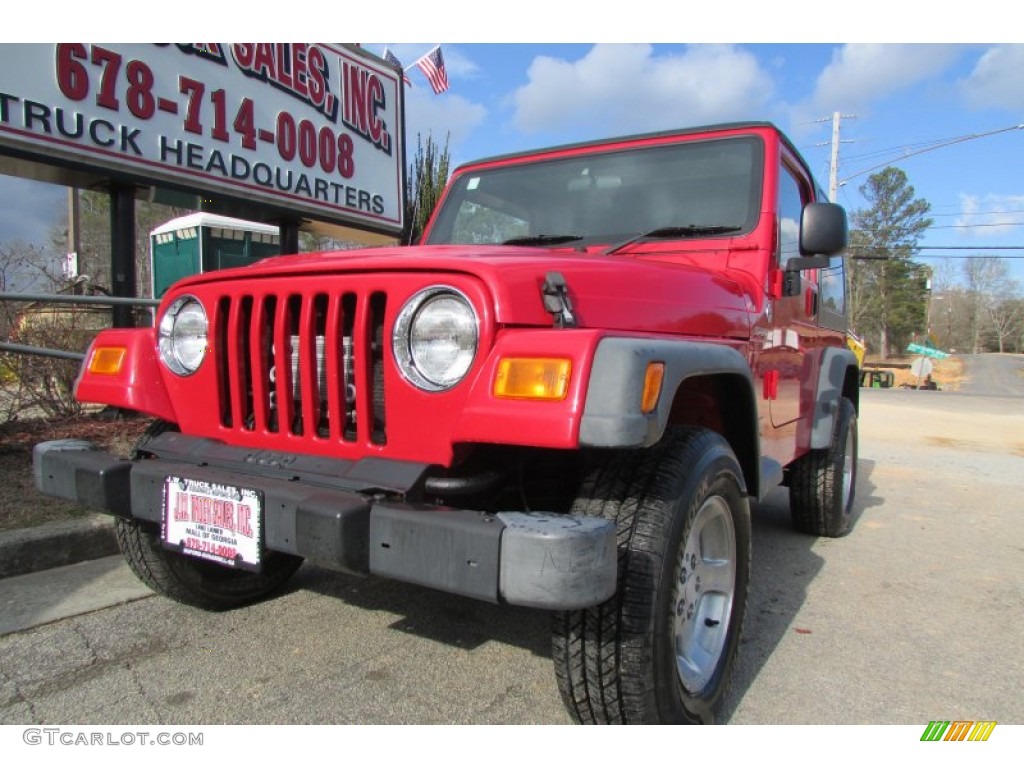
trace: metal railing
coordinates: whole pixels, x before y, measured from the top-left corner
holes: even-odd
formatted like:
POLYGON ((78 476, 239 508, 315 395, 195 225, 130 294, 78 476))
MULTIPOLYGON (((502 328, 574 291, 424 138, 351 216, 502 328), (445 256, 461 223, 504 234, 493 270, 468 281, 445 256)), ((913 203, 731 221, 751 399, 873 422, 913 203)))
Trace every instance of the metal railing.
MULTIPOLYGON (((75 305, 124 306, 158 307, 160 300, 105 296, 87 296, 52 294, 37 294, 0 292, 0 301, 9 301, 59 305, 64 304, 75 305)), ((85 353, 9 342, 0 342, 0 352, 10 352, 20 354, 29 354, 78 361, 83 361, 85 353)))

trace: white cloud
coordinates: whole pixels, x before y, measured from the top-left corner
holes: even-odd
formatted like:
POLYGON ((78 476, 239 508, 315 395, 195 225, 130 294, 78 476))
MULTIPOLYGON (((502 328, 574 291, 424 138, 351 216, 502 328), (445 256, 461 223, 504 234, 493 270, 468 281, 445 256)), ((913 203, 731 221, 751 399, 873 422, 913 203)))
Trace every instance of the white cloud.
POLYGON ((961 213, 956 220, 956 225, 965 228, 960 230, 960 236, 974 238, 991 238, 1005 235, 1024 227, 1024 195, 1002 195, 990 194, 983 196, 960 194, 961 213))
POLYGON ((1024 69, 1024 45, 1000 45, 989 48, 979 59, 970 75, 958 83, 968 104, 973 107, 980 108, 996 107, 1012 110, 1021 110, 1024 106, 1024 79, 1020 76, 1024 69))
POLYGON ((449 135, 451 147, 455 147, 473 131, 484 122, 489 114, 484 106, 448 92, 437 96, 425 82, 422 87, 407 88, 405 92, 406 96, 406 130, 407 154, 411 157, 415 151, 417 133, 425 138, 428 134, 432 135, 436 143, 444 145, 445 137, 449 135))
POLYGON ((600 126, 591 133, 607 134, 642 131, 762 116, 774 85, 753 54, 730 45, 704 45, 687 47, 680 53, 655 56, 650 44, 595 44, 585 57, 574 62, 545 56, 536 57, 528 69, 529 83, 514 92, 515 126, 526 133, 563 130, 578 126, 600 126))
POLYGON ((872 44, 846 44, 836 50, 831 61, 819 75, 813 101, 814 106, 820 110, 852 110, 865 107, 873 101, 884 98, 936 76, 950 66, 963 48, 955 45, 913 44, 872 44))

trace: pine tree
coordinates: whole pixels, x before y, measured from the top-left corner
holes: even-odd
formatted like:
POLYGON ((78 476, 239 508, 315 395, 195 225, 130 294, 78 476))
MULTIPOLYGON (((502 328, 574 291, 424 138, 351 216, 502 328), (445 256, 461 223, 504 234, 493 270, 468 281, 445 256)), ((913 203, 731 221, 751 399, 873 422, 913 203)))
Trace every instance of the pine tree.
POLYGON ((926 201, 917 197, 903 170, 888 167, 870 177, 859 189, 872 207, 853 212, 854 231, 851 238, 850 300, 852 325, 859 334, 877 341, 877 352, 885 359, 892 349, 900 349, 908 343, 915 332, 925 330, 926 323, 928 280, 927 267, 912 260, 918 249, 918 240, 933 221, 926 216, 932 206, 926 201))
POLYGON ((413 162, 410 166, 405 200, 406 236, 402 239, 407 243, 414 243, 418 241, 447 183, 450 165, 449 140, 447 135, 443 149, 438 146, 429 133, 424 144, 422 137, 417 134, 417 149, 413 162))

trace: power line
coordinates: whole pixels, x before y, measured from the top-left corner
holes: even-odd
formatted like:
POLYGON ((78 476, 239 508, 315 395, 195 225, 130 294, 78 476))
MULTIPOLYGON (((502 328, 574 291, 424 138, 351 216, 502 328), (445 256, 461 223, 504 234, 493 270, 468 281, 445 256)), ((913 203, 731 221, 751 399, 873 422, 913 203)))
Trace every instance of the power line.
MULTIPOLYGON (((1024 221, 1015 221, 1013 222, 981 223, 977 224, 936 225, 927 227, 924 231, 929 231, 937 229, 969 229, 999 227, 1013 227, 1024 226, 1024 221)), ((873 230, 862 228, 850 231, 856 231, 870 233, 874 233, 885 230, 873 230)))
MULTIPOLYGON (((981 253, 970 256, 964 256, 963 254, 947 253, 934 253, 926 256, 919 256, 918 259, 958 259, 964 261, 975 259, 979 259, 996 258, 1000 260, 1006 260, 1015 261, 1024 259, 1024 255, 996 256, 981 253)), ((864 255, 858 256, 850 254, 850 258, 856 261, 888 261, 893 257, 884 255, 874 256, 870 256, 864 255)))
MULTIPOLYGON (((1024 246, 1007 246, 994 248, 967 246, 922 246, 910 249, 915 251, 915 258, 924 259, 974 259, 989 258, 1013 260, 1024 259, 1024 254, 994 254, 985 252, 1007 250, 1024 251, 1024 246), (973 251, 969 254, 959 253, 939 253, 917 254, 921 250, 954 251, 973 251)), ((857 260, 891 260, 890 252, 898 250, 899 246, 858 246, 850 248, 850 258, 857 260)))
POLYGON ((1024 226, 1024 220, 1017 222, 986 223, 974 224, 944 225, 931 226, 927 229, 970 229, 988 227, 1007 227, 1024 226))
POLYGON ((948 143, 953 143, 966 137, 963 136, 952 137, 923 141, 881 149, 873 150, 853 155, 847 157, 847 160, 864 160, 892 154, 895 152, 904 155, 910 150, 937 148, 938 145, 944 145, 948 143))
MULTIPOLYGON (((852 247, 865 249, 887 249, 908 248, 912 250, 977 250, 981 251, 1004 250, 1024 250, 1024 245, 1000 245, 982 246, 970 245, 966 246, 952 245, 915 245, 908 243, 899 243, 892 245, 871 245, 871 244, 852 246, 852 247)), ((851 230, 851 232, 862 231, 867 230, 851 230)))
POLYGON ((905 153, 901 156, 856 173, 840 181, 839 185, 844 185, 850 180, 871 172, 879 168, 885 167, 894 162, 916 155, 964 142, 1015 130, 1024 129, 1024 124, 1017 124, 1011 126, 982 133, 970 134, 942 141, 915 151, 905 153))
MULTIPOLYGON (((961 211, 954 213, 937 213, 929 211, 927 215, 931 218, 938 217, 950 217, 954 216, 963 217, 990 216, 1016 214, 1024 213, 1024 209, 1014 209, 1010 210, 994 210, 988 211, 966 212, 961 211)), ((957 204, 948 204, 952 206, 957 204)))

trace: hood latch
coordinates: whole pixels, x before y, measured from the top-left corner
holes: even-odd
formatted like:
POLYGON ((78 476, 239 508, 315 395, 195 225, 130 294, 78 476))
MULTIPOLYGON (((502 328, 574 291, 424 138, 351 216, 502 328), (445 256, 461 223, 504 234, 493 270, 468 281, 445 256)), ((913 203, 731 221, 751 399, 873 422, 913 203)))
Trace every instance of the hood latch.
POLYGON ((568 286, 563 275, 559 272, 547 272, 542 289, 542 297, 545 310, 553 315, 555 328, 571 328, 577 325, 576 319, 572 313, 572 304, 569 294, 568 286))

